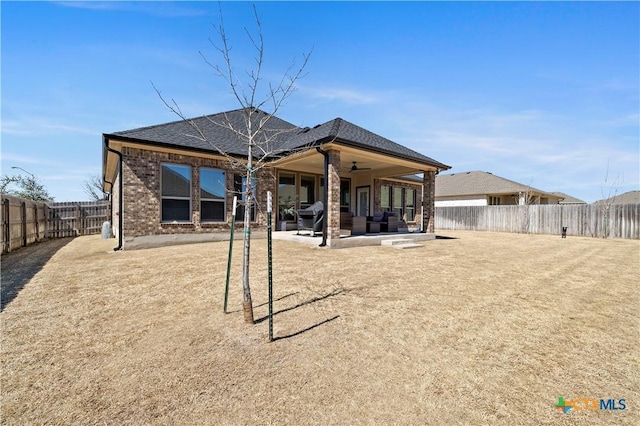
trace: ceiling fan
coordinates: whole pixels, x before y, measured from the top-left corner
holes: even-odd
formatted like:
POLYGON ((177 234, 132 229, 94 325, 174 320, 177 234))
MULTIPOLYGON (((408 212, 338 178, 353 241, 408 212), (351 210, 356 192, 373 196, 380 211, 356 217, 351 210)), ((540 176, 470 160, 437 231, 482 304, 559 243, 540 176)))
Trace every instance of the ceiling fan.
POLYGON ((349 172, 353 172, 366 170, 370 170, 372 168, 368 167, 358 167, 357 165, 357 161, 352 161, 353 164, 350 169, 349 172))

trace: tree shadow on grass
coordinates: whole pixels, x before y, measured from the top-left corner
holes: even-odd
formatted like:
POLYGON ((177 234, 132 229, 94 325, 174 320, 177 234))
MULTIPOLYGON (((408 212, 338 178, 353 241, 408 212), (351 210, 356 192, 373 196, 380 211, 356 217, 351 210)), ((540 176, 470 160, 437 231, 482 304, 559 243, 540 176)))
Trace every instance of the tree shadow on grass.
MULTIPOLYGON (((274 299, 274 302, 279 301, 284 299, 295 295, 299 293, 300 292, 295 292, 282 296, 277 299, 274 299)), ((237 310, 231 310, 227 311, 228 314, 241 312, 244 310, 240 309, 235 309, 237 310)), ((268 302, 265 302, 258 305, 255 305, 254 308, 260 307, 268 305, 268 302)))
POLYGON ((335 315, 337 316, 332 317, 304 329, 288 335, 278 336, 273 338, 273 341, 281 340, 290 338, 294 337, 311 330, 318 327, 322 325, 330 322, 340 317, 340 315, 335 315))
MULTIPOLYGON (((335 290, 325 295, 316 297, 300 303, 291 307, 285 308, 277 311, 273 313, 273 316, 282 313, 290 311, 301 307, 313 303, 335 296, 344 292, 344 289, 338 289, 340 290, 335 290)), ((263 322, 270 317, 267 315, 257 319, 253 322, 256 324, 263 322)))
POLYGON ((454 239, 458 239, 457 237, 453 237, 441 235, 436 235, 436 239, 450 240, 454 239))
POLYGON ((30 245, 19 249, 10 253, 3 254, 1 260, 2 275, 0 289, 0 312, 2 312, 9 303, 13 301, 28 282, 38 273, 57 251, 70 242, 74 238, 58 238, 30 245))
MULTIPOLYGON (((299 293, 297 290, 296 292, 290 293, 286 295, 273 300, 274 302, 283 300, 283 299, 299 294, 299 293)), ((253 306, 256 307, 260 307, 268 305, 268 302, 266 302, 253 306)))

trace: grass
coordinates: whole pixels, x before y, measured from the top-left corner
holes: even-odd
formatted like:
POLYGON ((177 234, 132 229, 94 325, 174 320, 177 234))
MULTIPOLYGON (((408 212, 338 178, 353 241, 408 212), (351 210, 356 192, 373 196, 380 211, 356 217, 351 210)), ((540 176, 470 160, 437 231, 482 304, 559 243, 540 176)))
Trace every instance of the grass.
POLYGON ((241 245, 236 243, 229 305, 231 313, 222 313, 228 242, 210 243, 111 253, 115 241, 81 236, 59 250, 0 314, 2 329, 1 348, 2 424, 523 424, 639 424, 639 303, 640 241, 450 231, 456 239, 429 241, 420 249, 407 250, 373 247, 331 250, 274 240, 275 342, 268 342, 266 267, 266 240, 252 241, 252 289, 257 325, 247 325, 242 320, 240 272, 241 245), (553 406, 559 398, 626 398, 625 411, 572 411, 565 415, 553 406))

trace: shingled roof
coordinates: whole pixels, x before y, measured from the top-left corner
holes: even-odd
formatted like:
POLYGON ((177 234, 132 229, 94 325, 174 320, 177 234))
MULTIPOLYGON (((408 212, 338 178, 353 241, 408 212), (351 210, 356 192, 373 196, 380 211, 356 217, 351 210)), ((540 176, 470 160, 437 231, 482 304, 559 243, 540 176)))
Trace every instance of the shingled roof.
POLYGON ((437 167, 442 170, 448 170, 450 166, 445 165, 433 159, 363 128, 347 121, 341 118, 337 118, 311 128, 304 128, 288 142, 286 146, 292 149, 299 148, 305 146, 311 146, 332 141, 342 144, 358 148, 371 150, 396 157, 424 162, 437 167))
POLYGON ((600 204, 604 203, 609 204, 640 204, 640 191, 636 190, 632 190, 634 191, 629 191, 609 198, 596 201, 594 204, 600 204))
POLYGON ((561 204, 588 204, 584 201, 576 198, 562 192, 551 192, 551 194, 564 198, 558 203, 561 204))
POLYGON ((554 198, 562 198, 527 185, 522 184, 484 171, 471 171, 444 175, 438 175, 436 178, 436 197, 443 197, 475 195, 498 194, 502 195, 509 194, 517 194, 521 192, 531 192, 545 194, 554 198))
MULTIPOLYGON (((181 120, 163 124, 106 134, 105 137, 125 140, 156 145, 177 147, 192 150, 214 152, 220 150, 231 155, 247 156, 247 146, 242 141, 225 123, 229 123, 236 129, 246 128, 245 123, 247 115, 243 109, 230 111, 186 120, 181 120)), ((265 128, 268 135, 277 135, 274 139, 282 144, 301 129, 296 126, 274 116, 269 119, 265 128)), ((267 117, 267 113, 257 110, 252 116, 253 125, 257 126, 259 121, 267 117)))
MULTIPOLYGON (((248 115, 244 109, 241 109, 190 119, 191 124, 183 120, 130 130, 105 134, 105 138, 120 139, 154 145, 178 147, 191 150, 215 152, 219 150, 231 155, 246 156, 248 152, 246 143, 224 124, 230 122, 235 129, 246 129, 245 120, 248 115)), ((429 164, 442 170, 451 168, 433 159, 342 119, 337 118, 310 128, 302 128, 273 116, 265 127, 267 135, 273 136, 273 144, 270 150, 277 157, 282 156, 305 147, 309 148, 331 142, 373 151, 396 157, 429 164)), ((268 113, 256 109, 252 117, 254 129, 260 120, 266 118, 268 113)))

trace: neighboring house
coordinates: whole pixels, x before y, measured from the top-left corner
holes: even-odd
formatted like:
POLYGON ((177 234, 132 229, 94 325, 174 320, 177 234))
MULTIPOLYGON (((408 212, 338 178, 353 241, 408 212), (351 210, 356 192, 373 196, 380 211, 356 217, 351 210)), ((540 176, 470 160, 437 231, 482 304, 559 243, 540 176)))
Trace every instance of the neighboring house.
POLYGON ((554 195, 562 198, 559 203, 560 204, 565 205, 588 204, 584 201, 576 198, 566 194, 562 192, 552 192, 550 193, 554 195))
POLYGON ((437 175, 436 182, 435 207, 457 206, 515 205, 530 204, 558 204, 562 197, 516 182, 482 171, 472 171, 445 175, 437 175))
MULTIPOLYGON (((124 238, 163 234, 223 232, 229 230, 233 195, 242 196, 248 155, 247 146, 235 133, 221 124, 227 120, 240 130, 249 116, 255 126, 268 115, 262 111, 241 109, 190 120, 201 130, 201 135, 187 122, 179 121, 125 131, 103 134, 103 189, 111 195, 114 215, 113 224, 121 243, 124 238), (237 161, 244 162, 243 168, 231 167, 237 161)), ((257 185, 254 189, 257 205, 251 215, 257 229, 266 227, 266 191, 273 192, 274 217, 280 230, 294 227, 296 211, 324 199, 326 187, 327 244, 340 237, 341 217, 347 215, 368 216, 377 211, 394 211, 402 218, 417 222, 423 232, 433 232, 435 180, 436 174, 451 167, 339 118, 311 128, 301 128, 273 116, 267 126, 267 131, 276 138, 274 146, 267 150, 267 166, 256 171, 257 185), (415 174, 421 174, 421 180, 416 182, 415 174)))
POLYGON ((640 191, 634 190, 605 199, 596 201, 594 204, 606 204, 610 205, 625 204, 640 204, 640 191))

